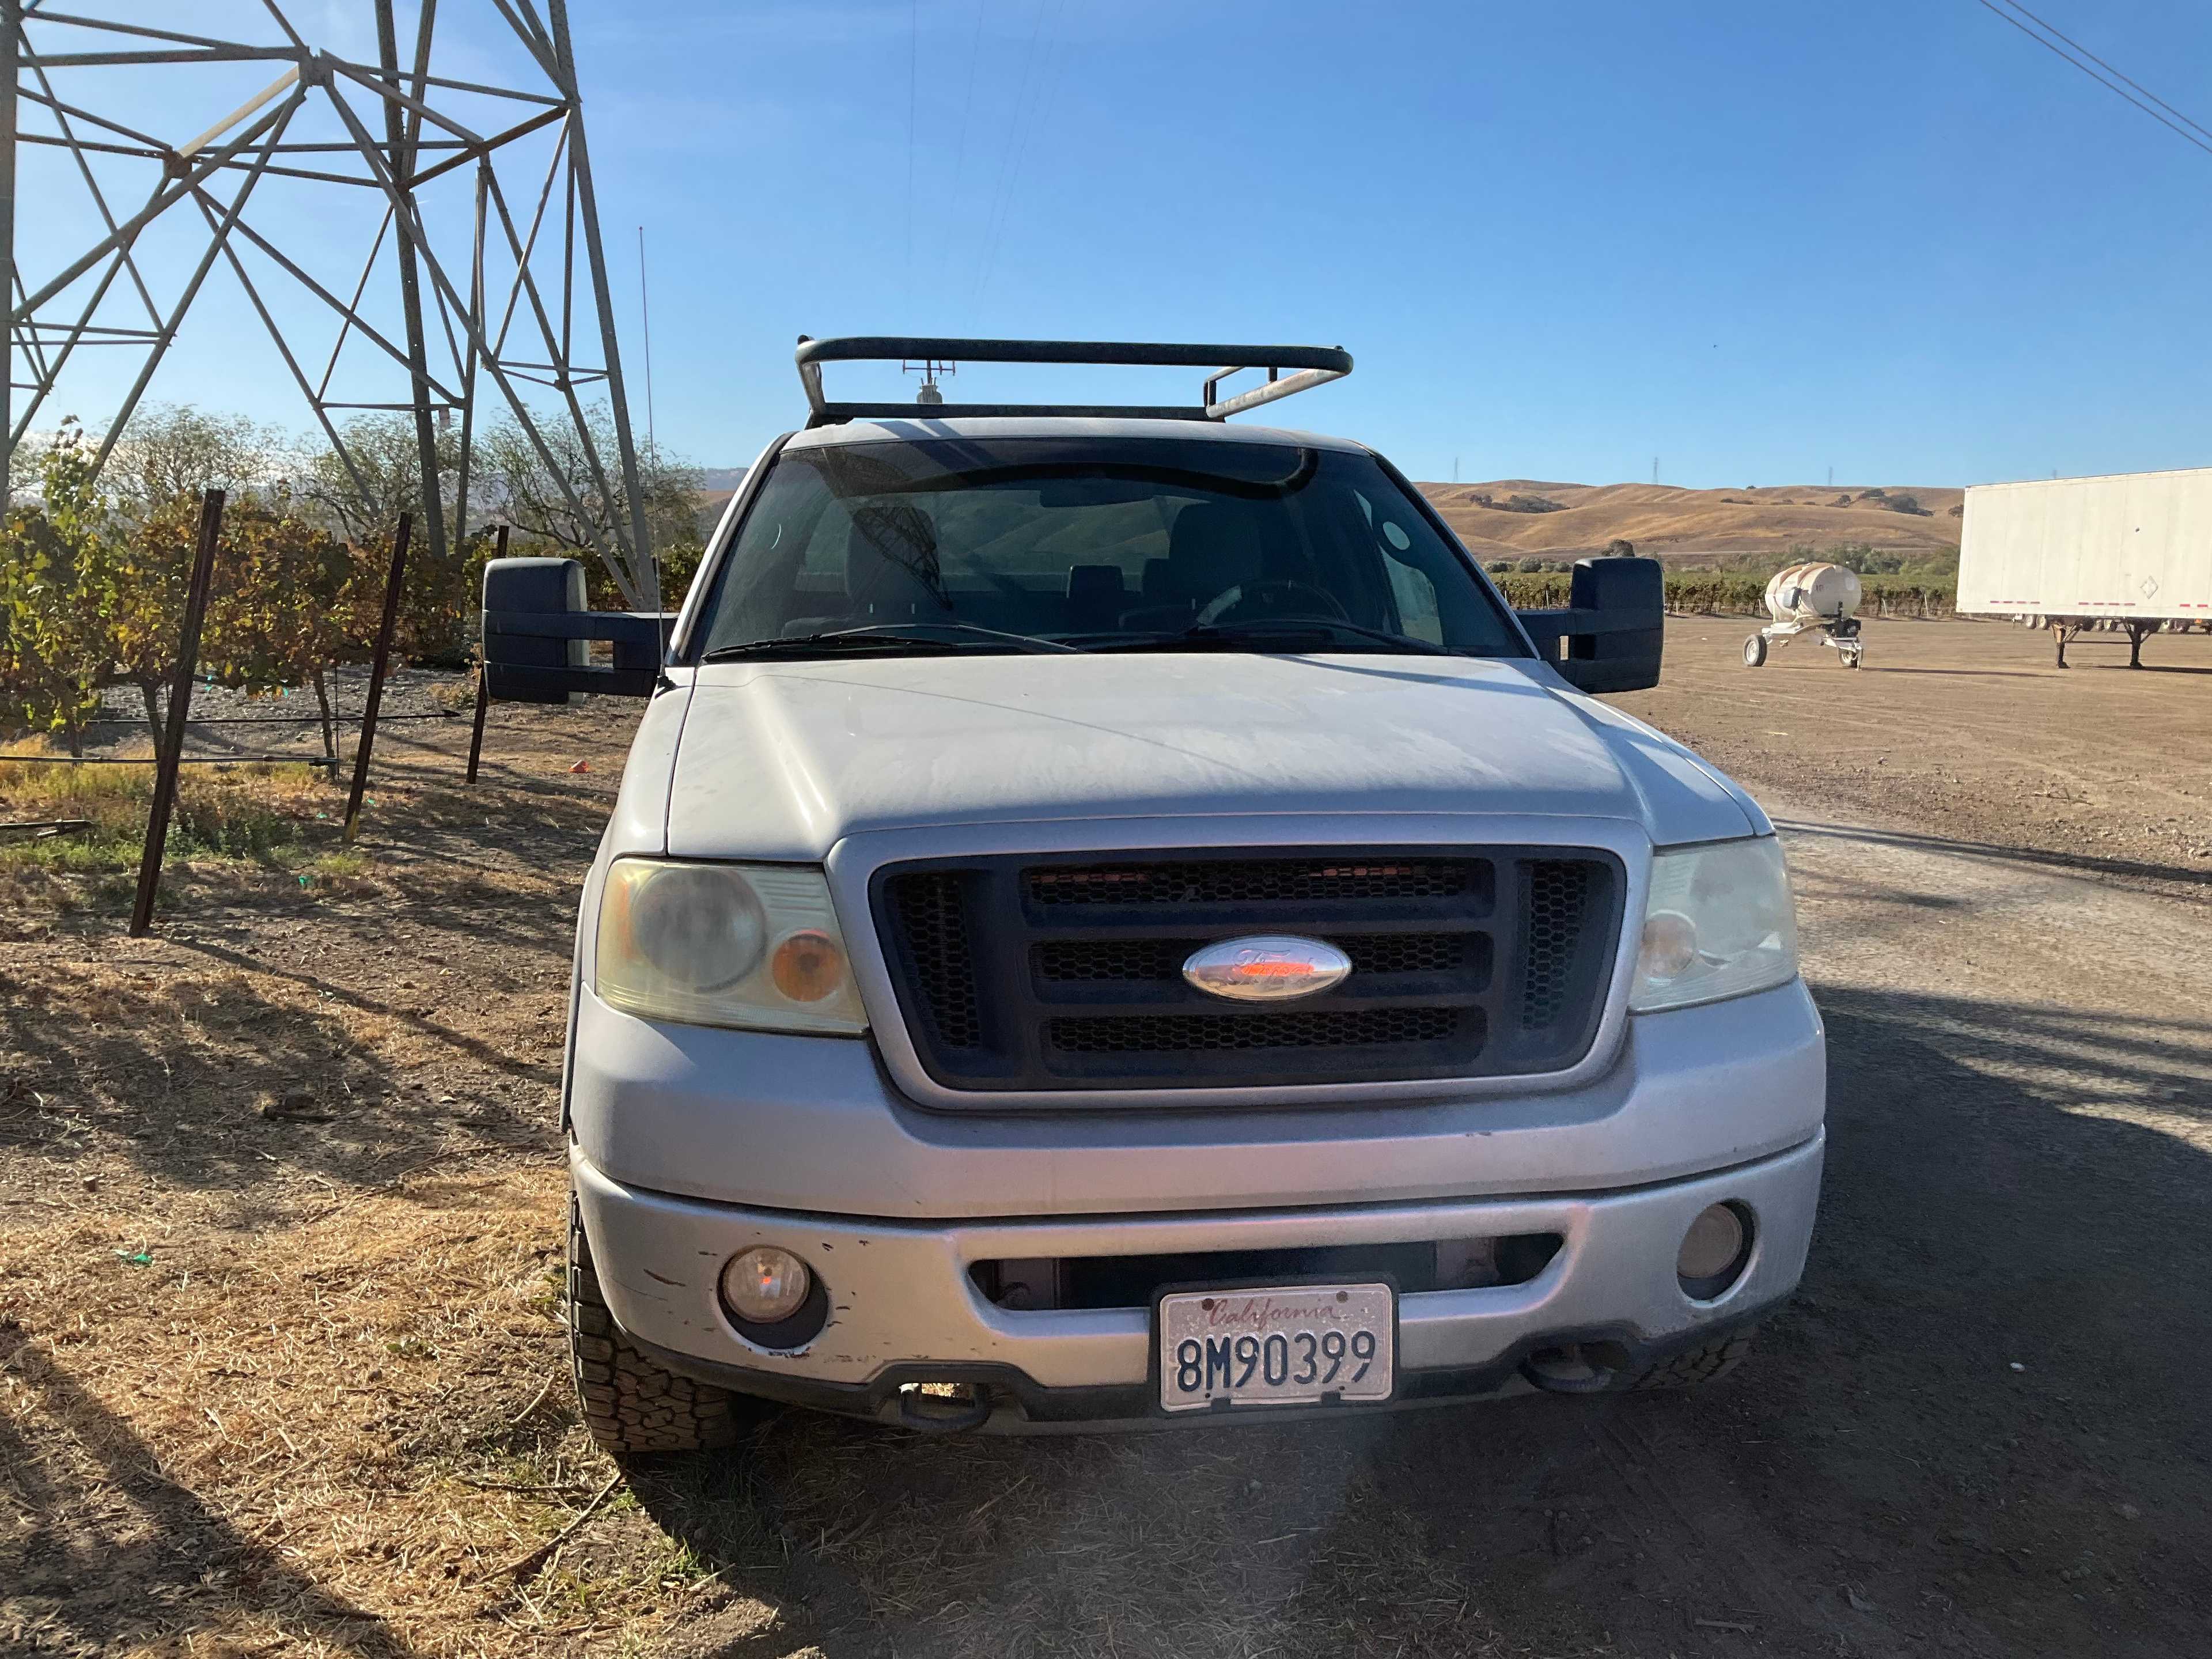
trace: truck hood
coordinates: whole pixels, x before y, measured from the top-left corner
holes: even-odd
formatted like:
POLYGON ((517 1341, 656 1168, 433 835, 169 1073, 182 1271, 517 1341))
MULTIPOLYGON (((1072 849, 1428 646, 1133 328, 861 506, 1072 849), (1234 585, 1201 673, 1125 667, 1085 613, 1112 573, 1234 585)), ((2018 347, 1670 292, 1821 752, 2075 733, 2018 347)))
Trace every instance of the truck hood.
MULTIPOLYGON (((666 787, 665 848, 672 856, 817 861, 846 835, 881 830, 1079 819, 1316 813, 1548 815, 1632 820, 1659 844, 1738 836, 1767 826, 1753 804, 1676 743, 1611 707, 1572 691, 1535 662, 1384 655, 1269 656, 1235 653, 1057 653, 713 665, 695 672, 672 769, 631 768, 641 788, 666 787)), ((647 802, 634 799, 628 820, 643 830, 647 802)))

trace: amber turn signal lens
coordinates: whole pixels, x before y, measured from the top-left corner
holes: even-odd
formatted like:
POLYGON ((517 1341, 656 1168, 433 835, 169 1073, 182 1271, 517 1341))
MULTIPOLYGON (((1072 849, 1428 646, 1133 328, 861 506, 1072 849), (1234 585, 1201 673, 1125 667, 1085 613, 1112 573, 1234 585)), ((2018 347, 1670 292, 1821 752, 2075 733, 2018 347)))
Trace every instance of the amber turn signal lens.
POLYGON ((841 947, 825 933, 811 929, 792 933, 777 945, 771 959, 771 977, 777 990, 788 1000, 799 1002, 816 1002, 836 992, 844 981, 846 965, 841 947))

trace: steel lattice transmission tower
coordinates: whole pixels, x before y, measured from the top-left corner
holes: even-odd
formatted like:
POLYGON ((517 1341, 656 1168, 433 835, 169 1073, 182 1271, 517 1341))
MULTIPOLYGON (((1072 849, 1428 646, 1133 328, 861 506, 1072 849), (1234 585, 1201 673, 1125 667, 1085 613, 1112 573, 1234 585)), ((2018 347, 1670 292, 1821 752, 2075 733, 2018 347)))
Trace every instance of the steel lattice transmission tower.
POLYGON ((98 452, 103 465, 218 263, 238 282, 356 487, 369 490, 342 426, 351 410, 411 410, 422 476, 437 479, 440 424, 459 417, 458 478, 422 491, 429 551, 442 562, 450 544, 441 498, 448 489, 467 515, 479 386, 528 438, 580 544, 592 547, 634 607, 659 602, 601 242, 565 0, 416 0, 404 17, 389 0, 342 9, 276 0, 154 9, 121 0, 0 0, 0 267, 5 267, 9 368, 0 407, 9 462, 74 358, 94 347, 140 360, 98 452), (171 25, 227 12, 241 38, 199 36, 171 25), (196 133, 155 133, 147 108, 191 110, 196 133), (313 38, 318 27, 357 33, 351 53, 313 38), (473 80, 440 75, 441 63, 464 55, 473 80))

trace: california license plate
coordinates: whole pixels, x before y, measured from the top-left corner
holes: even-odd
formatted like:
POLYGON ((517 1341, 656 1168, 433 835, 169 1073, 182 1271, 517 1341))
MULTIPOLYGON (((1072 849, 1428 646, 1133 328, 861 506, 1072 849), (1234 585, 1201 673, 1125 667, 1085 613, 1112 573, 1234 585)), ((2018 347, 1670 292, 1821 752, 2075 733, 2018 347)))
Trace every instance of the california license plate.
POLYGON ((1253 1406, 1372 1403, 1388 1401, 1395 1391, 1396 1325, 1394 1288, 1386 1283, 1356 1283, 1175 1291, 1159 1297, 1156 1319, 1161 1407, 1168 1413, 1253 1406))

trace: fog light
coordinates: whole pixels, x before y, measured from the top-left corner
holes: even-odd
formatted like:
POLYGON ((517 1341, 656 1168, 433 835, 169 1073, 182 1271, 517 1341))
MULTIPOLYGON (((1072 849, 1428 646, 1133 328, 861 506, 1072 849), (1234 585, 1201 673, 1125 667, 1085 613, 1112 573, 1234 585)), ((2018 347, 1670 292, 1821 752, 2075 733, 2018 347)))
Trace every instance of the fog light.
POLYGON ((792 1253, 776 1247, 756 1247, 732 1258, 721 1273, 720 1285, 725 1302, 739 1318, 751 1324, 774 1325, 793 1317, 805 1306, 812 1281, 807 1267, 792 1253))
POLYGON ((1747 1218, 1735 1205, 1722 1202, 1700 1212, 1688 1228, 1678 1254, 1678 1275, 1685 1292, 1696 1299, 1710 1299, 1726 1289, 1741 1273, 1747 1251, 1750 1233, 1747 1218))

